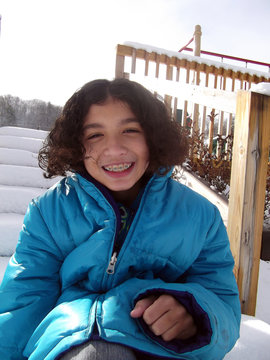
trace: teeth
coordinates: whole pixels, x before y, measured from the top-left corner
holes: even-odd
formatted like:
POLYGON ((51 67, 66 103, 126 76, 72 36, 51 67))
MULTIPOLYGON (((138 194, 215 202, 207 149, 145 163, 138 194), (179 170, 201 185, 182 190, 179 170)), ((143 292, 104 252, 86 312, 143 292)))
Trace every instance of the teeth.
POLYGON ((123 164, 108 166, 104 166, 105 170, 115 172, 120 172, 126 170, 131 167, 132 163, 123 163, 123 164))

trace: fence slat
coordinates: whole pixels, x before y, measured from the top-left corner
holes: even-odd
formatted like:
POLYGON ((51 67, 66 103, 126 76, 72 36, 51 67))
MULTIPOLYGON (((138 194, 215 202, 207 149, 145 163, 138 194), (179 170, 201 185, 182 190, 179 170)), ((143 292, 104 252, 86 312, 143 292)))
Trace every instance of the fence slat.
POLYGON ((118 78, 123 78, 124 76, 124 70, 125 56, 117 54, 116 58, 115 73, 115 77, 118 78))

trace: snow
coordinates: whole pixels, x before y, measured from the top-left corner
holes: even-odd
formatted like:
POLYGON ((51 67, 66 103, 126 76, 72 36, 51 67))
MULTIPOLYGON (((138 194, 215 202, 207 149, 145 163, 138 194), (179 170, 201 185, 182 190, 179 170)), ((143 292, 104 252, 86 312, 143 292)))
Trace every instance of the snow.
POLYGON ((261 261, 260 264, 259 280, 258 285, 257 308, 256 306, 256 317, 267 322, 269 325, 270 323, 270 270, 270 262, 268 261, 261 261))
MULTIPOLYGON (((21 229, 24 217, 24 215, 20 214, 5 213, 1 213, 0 216, 0 224, 1 238, 2 236, 1 243, 1 256, 4 256, 8 258, 12 255, 16 246, 18 235, 21 229)), ((2 276, 2 269, 0 269, 1 274, 2 276)))
POLYGON ((196 56, 184 54, 178 52, 167 50, 162 48, 154 47, 150 45, 143 44, 135 42, 124 42, 124 45, 132 47, 138 49, 144 50, 150 53, 154 52, 160 55, 166 55, 169 57, 174 57, 187 60, 191 62, 194 61, 201 64, 205 64, 210 66, 214 66, 217 68, 222 68, 228 70, 232 70, 236 72, 240 72, 244 74, 256 75, 260 77, 270 78, 270 73, 259 71, 254 70, 249 68, 242 67, 211 60, 204 58, 196 56))
POLYGON ((261 320, 245 315, 242 316, 240 332, 240 338, 231 352, 226 355, 224 359, 227 360, 269 360, 270 348, 270 325, 261 320))
POLYGON ((251 87, 251 91, 266 95, 270 96, 270 83, 262 82, 257 84, 252 84, 251 87))
POLYGON ((14 186, 0 185, 0 200, 1 198, 0 207, 0 213, 16 213, 24 215, 27 209, 27 206, 30 200, 40 195, 44 192, 44 188, 24 186, 14 186))
POLYGON ((8 126, 3 126, 5 127, 0 127, 0 135, 7 135, 23 137, 42 139, 45 139, 48 133, 47 131, 33 129, 16 127, 8 126))
POLYGON ((45 179, 43 176, 43 171, 39 168, 35 167, 23 166, 12 165, 0 164, 0 184, 6 185, 34 187, 47 188, 51 186, 55 183, 55 179, 45 179))
POLYGON ((43 143, 43 139, 32 138, 26 137, 15 136, 7 135, 1 135, 0 133, 0 147, 15 149, 17 149, 29 151, 33 153, 38 153, 38 152, 41 147, 43 143))
MULTIPOLYGON (((1 235, 0 242, 0 283, 2 280, 4 272, 10 257, 15 249, 19 232, 22 226, 24 214, 31 199, 41 194, 59 179, 47 180, 42 175, 42 171, 38 168, 37 161, 37 144, 42 145, 46 132, 34 130, 8 127, 0 128, 0 137, 3 141, 0 144, 0 231, 1 235)), ((256 317, 242 315, 240 337, 232 351, 225 356, 224 360, 252 360, 256 359, 265 360, 269 359, 270 347, 270 263, 261 260, 260 265, 256 313, 256 317)))
POLYGON ((37 154, 33 153, 30 151, 21 149, 3 148, 2 147, 0 154, 0 164, 4 164, 15 165, 19 163, 22 165, 27 166, 33 166, 35 167, 37 163, 37 154))

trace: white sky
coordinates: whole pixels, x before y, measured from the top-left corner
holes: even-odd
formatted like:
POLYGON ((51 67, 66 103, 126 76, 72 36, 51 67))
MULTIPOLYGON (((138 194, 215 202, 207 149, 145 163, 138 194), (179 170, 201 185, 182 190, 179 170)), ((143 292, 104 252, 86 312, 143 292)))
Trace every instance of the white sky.
POLYGON ((0 0, 0 13, 2 17, 2 27, 0 41, 0 95, 9 94, 26 99, 38 98, 56 104, 63 105, 76 89, 88 81, 98 78, 106 78, 110 79, 114 78, 115 51, 116 45, 125 41, 132 41, 176 51, 188 42, 192 36, 196 23, 202 26, 202 49, 270 63, 269 28, 270 0, 100 0, 0 0))

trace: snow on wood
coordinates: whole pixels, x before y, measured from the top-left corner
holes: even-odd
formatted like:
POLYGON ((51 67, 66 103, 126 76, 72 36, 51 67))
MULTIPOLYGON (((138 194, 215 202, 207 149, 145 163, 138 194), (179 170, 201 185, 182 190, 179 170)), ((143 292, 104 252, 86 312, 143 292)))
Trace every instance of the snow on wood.
POLYGON ((259 93, 270 96, 270 83, 262 82, 257 84, 252 84, 251 89, 251 91, 259 93))
POLYGON ((181 177, 179 178, 179 182, 187 186, 200 194, 205 197, 214 204, 216 205, 219 210, 225 226, 227 226, 228 218, 228 201, 217 193, 217 192, 213 190, 197 177, 183 168, 181 170, 181 177))
POLYGON ((190 101, 194 103, 214 108, 230 113, 236 113, 236 93, 230 91, 220 90, 208 88, 201 86, 188 84, 184 84, 179 82, 173 82, 169 80, 165 80, 157 78, 152 78, 145 76, 140 76, 136 74, 130 74, 129 79, 136 81, 147 88, 152 92, 156 91, 160 94, 166 94, 170 96, 174 96, 182 99, 190 101))
POLYGON ((128 42, 124 42, 124 45, 132 47, 138 49, 144 50, 150 53, 154 52, 160 55, 164 54, 170 57, 175 57, 181 59, 185 59, 191 62, 194 61, 200 64, 204 64, 210 66, 214 66, 217 68, 221 68, 238 72, 245 74, 247 73, 251 75, 255 75, 259 77, 264 77, 270 79, 270 73, 259 71, 252 69, 233 65, 221 62, 211 60, 197 56, 188 55, 184 54, 174 51, 167 50, 165 49, 152 46, 135 42, 131 42, 127 41, 128 42))

